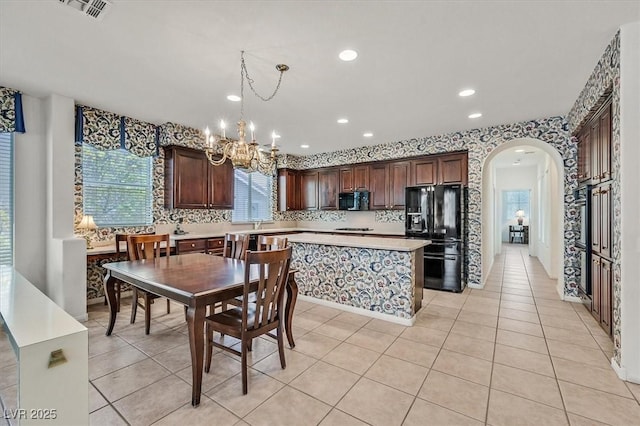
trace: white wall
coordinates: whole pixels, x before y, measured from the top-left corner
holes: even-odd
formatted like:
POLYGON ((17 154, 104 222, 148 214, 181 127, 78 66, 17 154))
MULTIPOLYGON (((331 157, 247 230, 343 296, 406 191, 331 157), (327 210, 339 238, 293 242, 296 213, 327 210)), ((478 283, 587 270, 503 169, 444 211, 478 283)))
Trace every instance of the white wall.
POLYGON ((540 214, 534 221, 538 231, 534 234, 537 256, 550 278, 559 278, 561 264, 560 262, 562 250, 557 243, 557 235, 562 233, 563 226, 562 203, 561 204, 563 188, 557 168, 550 157, 546 156, 545 161, 538 166, 537 173, 538 202, 540 214))
POLYGON ((496 227, 491 221, 494 216, 496 198, 495 187, 495 175, 494 168, 488 167, 483 175, 482 190, 482 196, 481 215, 483 219, 481 225, 481 230, 483 238, 482 251, 482 286, 486 282, 494 262, 494 256, 500 252, 501 244, 494 231, 496 227))
POLYGON ((618 373, 621 377, 640 384, 640 279, 640 226, 637 213, 640 209, 640 191, 637 186, 640 181, 640 169, 638 165, 640 156, 640 22, 621 26, 620 39, 621 52, 620 57, 620 155, 621 167, 620 171, 621 181, 621 269, 620 274, 621 324, 621 364, 618 373))
POLYGON ((25 133, 15 133, 14 168, 14 194, 15 205, 14 209, 15 237, 14 250, 15 268, 28 280, 43 292, 46 287, 46 228, 45 224, 46 198, 46 152, 43 102, 39 99, 23 94, 22 99, 26 129, 25 133))

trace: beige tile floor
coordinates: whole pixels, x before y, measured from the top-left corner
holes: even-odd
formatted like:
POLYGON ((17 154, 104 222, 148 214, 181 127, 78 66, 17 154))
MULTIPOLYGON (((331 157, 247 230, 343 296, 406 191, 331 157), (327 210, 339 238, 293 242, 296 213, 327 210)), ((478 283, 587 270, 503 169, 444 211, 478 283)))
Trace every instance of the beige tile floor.
MULTIPOLYGON (((202 403, 196 410, 189 405, 191 376, 187 334, 182 310, 177 304, 167 316, 161 303, 156 306, 150 337, 144 335, 142 323, 128 325, 130 306, 124 305, 112 337, 104 337, 108 316, 104 305, 91 306, 89 322, 90 416, 91 425, 147 424, 222 425, 459 425, 640 424, 640 386, 619 380, 610 367, 611 341, 582 306, 560 301, 553 280, 549 280, 539 262, 529 256, 522 246, 506 244, 483 290, 467 290, 461 294, 428 291, 414 327, 402 326, 305 302, 297 304, 294 329, 297 347, 286 351, 287 369, 280 370, 276 344, 270 339, 257 339, 250 360, 249 394, 242 397, 239 360, 232 354, 216 352, 210 373, 204 375, 202 403)), ((15 377, 11 377, 10 358, 4 359, 0 348, 0 394, 7 399, 15 389, 15 377)))

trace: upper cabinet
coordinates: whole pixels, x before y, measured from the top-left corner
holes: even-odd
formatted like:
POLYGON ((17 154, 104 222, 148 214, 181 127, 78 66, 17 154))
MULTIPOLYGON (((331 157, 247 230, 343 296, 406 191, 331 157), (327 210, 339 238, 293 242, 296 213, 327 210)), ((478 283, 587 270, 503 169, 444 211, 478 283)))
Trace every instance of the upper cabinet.
POLYGON ((579 182, 587 181, 595 185, 608 181, 612 178, 612 158, 611 154, 612 146, 611 142, 612 136, 611 113, 611 99, 609 96, 605 101, 601 107, 588 122, 586 122, 576 135, 578 139, 577 145, 578 153, 577 159, 578 173, 577 177, 579 182))
POLYGON ((370 191, 368 207, 372 210, 395 209, 405 209, 405 190, 407 186, 440 184, 467 184, 467 152, 456 152, 391 161, 382 161, 298 171, 286 169, 279 169, 279 183, 278 206, 281 211, 292 210, 334 210, 338 208, 339 193, 366 190, 370 191))
POLYGON ((338 210, 338 198, 339 176, 339 170, 336 168, 328 168, 330 169, 325 169, 318 172, 318 198, 319 208, 322 210, 338 210))
POLYGON ((318 170, 311 170, 309 171, 303 171, 300 175, 300 209, 305 210, 318 210, 318 170))
POLYGON ((280 169, 278 172, 278 207, 279 211, 300 210, 300 190, 299 192, 300 185, 299 183, 300 175, 298 171, 289 169, 280 169))
POLYGON ((165 207, 173 209, 233 209, 234 179, 233 167, 229 159, 222 166, 214 166, 210 164, 204 152, 188 148, 176 146, 168 146, 164 148, 165 154, 165 207))
POLYGON ((363 189, 369 189, 369 165, 354 165, 352 166, 340 166, 340 192, 350 192, 363 189))

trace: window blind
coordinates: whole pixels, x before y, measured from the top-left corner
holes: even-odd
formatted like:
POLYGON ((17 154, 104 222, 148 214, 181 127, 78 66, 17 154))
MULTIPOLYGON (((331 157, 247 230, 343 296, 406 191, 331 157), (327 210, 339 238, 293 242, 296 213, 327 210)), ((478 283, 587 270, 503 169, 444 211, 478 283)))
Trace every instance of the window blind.
POLYGON ((13 233, 14 229, 13 212, 13 133, 0 133, 0 265, 13 265, 13 233))
POLYGON ((149 225, 153 223, 152 202, 152 157, 139 157, 124 150, 112 150, 106 151, 97 149, 88 144, 83 144, 82 172, 83 180, 83 213, 92 215, 97 226, 132 226, 149 225))
POLYGON ((232 222, 239 222, 268 221, 272 220, 272 177, 258 172, 248 173, 239 169, 234 169, 234 209, 232 213, 232 222))

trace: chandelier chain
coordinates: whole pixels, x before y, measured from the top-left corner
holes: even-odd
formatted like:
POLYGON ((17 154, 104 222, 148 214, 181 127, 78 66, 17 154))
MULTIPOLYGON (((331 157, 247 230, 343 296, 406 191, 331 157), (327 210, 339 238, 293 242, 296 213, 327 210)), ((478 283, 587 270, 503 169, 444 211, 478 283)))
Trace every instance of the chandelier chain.
POLYGON ((253 86, 254 81, 249 75, 247 70, 245 61, 244 56, 244 51, 241 52, 241 95, 242 97, 244 78, 246 78, 250 88, 256 97, 260 98, 263 101, 267 102, 274 98, 278 91, 280 87, 284 71, 287 69, 281 69, 279 78, 276 86, 273 92, 270 96, 266 97, 261 96, 256 90, 253 86))

